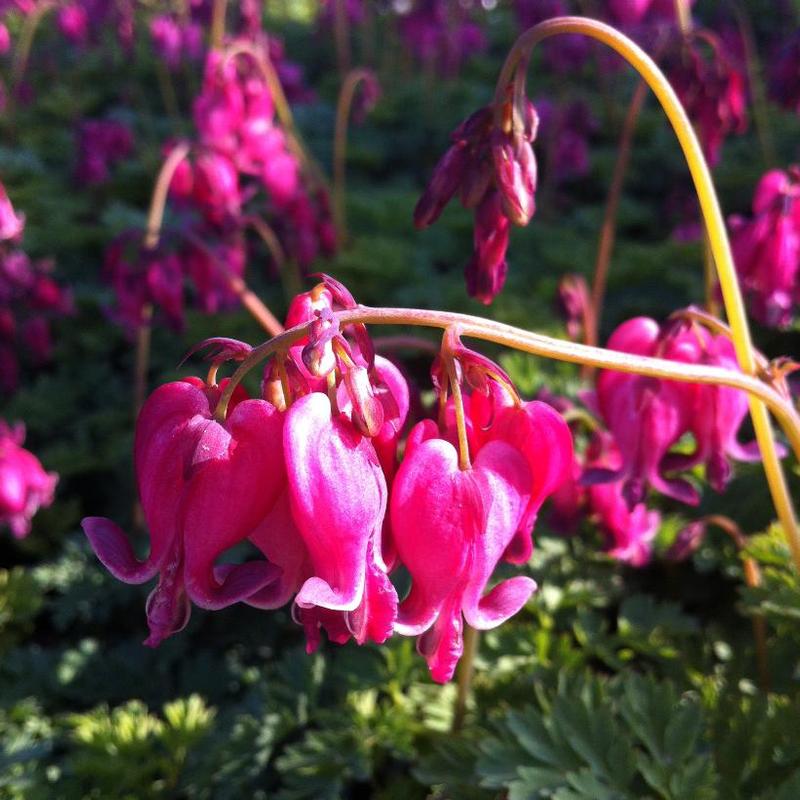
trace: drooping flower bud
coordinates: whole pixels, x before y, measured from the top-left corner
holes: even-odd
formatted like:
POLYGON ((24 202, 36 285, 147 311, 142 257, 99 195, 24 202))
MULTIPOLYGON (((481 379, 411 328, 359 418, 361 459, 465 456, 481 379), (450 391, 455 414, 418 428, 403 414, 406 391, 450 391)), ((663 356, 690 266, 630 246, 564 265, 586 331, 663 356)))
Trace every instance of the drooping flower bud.
POLYGON ((468 294, 488 306, 501 290, 506 280, 508 265, 505 259, 509 241, 510 226, 508 218, 503 214, 499 192, 490 190, 475 211, 474 255, 465 269, 468 294))

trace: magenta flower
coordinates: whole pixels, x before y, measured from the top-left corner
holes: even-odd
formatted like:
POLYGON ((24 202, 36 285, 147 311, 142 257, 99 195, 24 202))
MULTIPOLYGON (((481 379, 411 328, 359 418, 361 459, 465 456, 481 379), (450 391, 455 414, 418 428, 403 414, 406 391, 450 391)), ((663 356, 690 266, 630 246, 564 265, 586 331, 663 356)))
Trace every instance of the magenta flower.
MULTIPOLYGON (((597 523, 607 542, 607 553, 616 560, 639 568, 649 562, 652 550, 652 542, 660 525, 660 513, 648 509, 642 501, 630 507, 623 494, 622 482, 591 484, 586 490, 587 512, 597 523)), ((601 433, 593 438, 586 455, 586 469, 620 469, 622 459, 609 434, 601 433)))
POLYGON ((0 22, 0 55, 5 55, 11 50, 11 36, 5 23, 0 22))
POLYGON ((674 40, 673 47, 666 57, 665 71, 697 131, 707 159, 712 166, 718 163, 722 144, 725 138, 732 133, 743 133, 747 125, 746 81, 743 72, 735 63, 718 36, 708 30, 695 30, 689 35, 682 35, 674 40))
POLYGON ((796 113, 800 114, 800 31, 796 30, 789 38, 775 57, 771 61, 770 89, 773 97, 785 108, 796 113))
MULTIPOLYGON (((746 393, 729 387, 713 385, 697 385, 694 392, 694 405, 691 410, 689 428, 695 439, 696 447, 694 453, 687 456, 670 456, 666 463, 669 469, 687 469, 702 462, 706 468, 706 477, 713 488, 719 492, 723 492, 731 476, 730 458, 741 461, 759 461, 761 456, 756 441, 743 446, 737 439, 737 434, 748 413, 748 403, 746 393)), ((739 370, 732 341, 723 335, 714 336, 705 329, 697 325, 686 324, 684 336, 696 338, 698 346, 698 363, 739 370)))
POLYGON ((413 430, 407 452, 396 477, 391 502, 392 529, 399 556, 413 577, 410 595, 401 603, 395 629, 403 635, 419 635, 418 650, 427 660, 434 681, 449 682, 463 650, 463 617, 477 629, 492 629, 520 610, 537 586, 532 579, 520 576, 503 581, 483 597, 489 578, 512 540, 529 500, 530 472, 522 453, 504 441, 491 441, 480 450, 470 470, 460 471, 456 448, 443 438, 424 438, 412 448, 413 430))
POLYGON ((474 245, 474 255, 465 269, 465 276, 469 295, 488 305, 501 290, 506 280, 508 265, 505 258, 509 242, 510 226, 508 217, 503 213, 500 192, 487 192, 475 212, 474 245))
POLYGON ((765 325, 786 328, 792 321, 795 306, 800 298, 798 275, 800 268, 800 167, 794 166, 787 171, 771 170, 762 177, 756 189, 753 204, 754 218, 750 220, 731 216, 729 223, 732 233, 732 247, 738 272, 753 316, 765 325))
POLYGON ((214 568, 219 555, 251 534, 275 505, 285 482, 280 458, 283 418, 264 400, 245 400, 233 406, 223 424, 211 417, 220 391, 195 379, 167 384, 156 390, 147 400, 137 420, 135 443, 135 466, 143 512, 150 532, 151 550, 145 561, 138 561, 124 532, 109 519, 88 516, 82 526, 99 559, 116 578, 128 583, 142 583, 159 574, 158 584, 149 597, 146 608, 150 634, 145 643, 156 647, 163 639, 182 629, 188 621, 191 601, 205 609, 218 609, 245 599, 279 577, 278 569, 264 561, 214 568))
MULTIPOLYGON (((574 458, 572 435, 562 416, 548 404, 540 401, 524 402, 519 408, 512 403, 496 409, 490 426, 482 438, 484 442, 496 440, 503 441, 517 449, 526 459, 531 477, 529 500, 519 520, 515 534, 503 554, 503 560, 516 564, 526 563, 530 558, 533 546, 531 535, 540 509, 545 499, 570 480, 574 458)), ((478 404, 472 402, 473 426, 478 429, 482 428, 478 404)), ((473 401, 481 395, 473 393, 473 401)))
POLYGON ((11 394, 17 389, 20 369, 19 352, 26 351, 33 366, 37 367, 50 360, 52 353, 52 339, 50 326, 53 319, 72 313, 73 309, 71 295, 52 278, 53 263, 48 260, 31 261, 21 249, 9 249, 6 244, 0 248, 0 391, 11 394))
POLYGON ((62 6, 58 13, 58 26, 63 35, 72 43, 79 46, 85 46, 88 40, 89 34, 89 18, 86 10, 81 4, 74 2, 62 6))
POLYGON ((467 17, 464 7, 451 5, 441 0, 419 0, 410 11, 401 15, 398 21, 398 31, 406 46, 421 62, 447 76, 455 75, 462 63, 475 53, 483 52, 488 45, 482 29, 467 17))
POLYGON ((585 334, 585 326, 587 314, 591 313, 591 304, 589 288, 583 275, 569 274, 562 277, 558 284, 556 294, 556 309, 565 322, 567 334, 572 341, 579 341, 585 334))
POLYGON ((161 14, 153 17, 150 23, 150 33, 152 44, 157 56, 162 60, 168 69, 173 70, 180 66, 182 53, 182 37, 180 27, 177 21, 168 15, 161 14))
POLYGON ((25 218, 23 214, 17 215, 14 209, 3 185, 0 182, 0 241, 17 241, 21 238, 25 223, 25 218))
MULTIPOLYGON (((757 457, 755 448, 738 444, 736 435, 747 412, 747 400, 742 391, 721 387, 661 380, 604 370, 597 377, 597 405, 613 436, 621 457, 620 468, 590 468, 586 479, 592 483, 623 479, 623 492, 631 510, 643 500, 647 485, 668 496, 692 505, 699 503, 698 492, 683 477, 668 478, 664 472, 684 469, 704 462, 709 483, 720 492, 730 477, 729 458, 752 460, 757 457), (676 455, 669 451, 685 433, 692 433, 697 446, 691 455, 676 455)), ((638 317, 624 323, 611 335, 608 348, 642 355, 655 356, 692 364, 711 364, 738 370, 731 342, 721 336, 713 336, 697 324, 677 320, 661 328, 653 319, 638 317)))
POLYGON ((109 179, 111 169, 130 155, 133 150, 133 133, 126 125, 114 120, 95 119, 81 122, 77 130, 77 164, 75 173, 77 181, 82 184, 97 185, 104 183, 109 179))
POLYGON ((220 225, 239 216, 241 209, 242 199, 237 170, 234 164, 227 156, 211 151, 204 151, 199 154, 194 165, 193 186, 193 199, 204 215, 213 224, 220 225))
POLYGON ((184 322, 184 291, 183 268, 180 258, 174 253, 161 249, 149 250, 141 244, 139 231, 125 232, 107 247, 103 268, 105 279, 114 289, 116 303, 109 313, 131 335, 144 323, 144 308, 149 305, 154 305, 162 312, 167 323, 176 330, 181 330, 184 322))
POLYGON ((32 518, 41 507, 46 507, 52 504, 58 477, 55 473, 45 472, 39 460, 30 452, 22 447, 25 436, 24 427, 20 424, 10 428, 5 422, 0 421, 0 524, 6 524, 16 538, 24 538, 30 531, 32 518))
MULTIPOLYGON (((451 342, 451 357, 455 357, 464 382, 474 390, 464 398, 471 466, 463 470, 460 464, 452 403, 445 414, 445 428, 441 431, 430 419, 419 422, 408 436, 405 454, 392 486, 390 505, 392 536, 399 560, 411 572, 412 590, 400 606, 395 629, 401 634, 419 636, 417 650, 425 657, 434 680, 448 682, 462 653, 463 618, 476 629, 492 629, 520 610, 537 586, 532 579, 520 576, 501 582, 484 596, 488 581, 501 559, 517 564, 527 561, 532 550, 531 531, 541 504, 567 477, 572 461, 572 438, 566 423, 554 409, 541 402, 516 404, 510 392, 514 389, 501 369, 483 356, 451 342)), ((442 389, 442 374, 438 366, 434 371, 434 382, 442 389)))
POLYGON ((287 412, 284 441, 292 514, 309 552, 315 574, 302 585, 294 601, 302 609, 318 608, 346 612, 346 625, 360 644, 369 638, 380 643, 390 636, 396 615, 397 596, 388 578, 380 553, 382 523, 387 501, 386 482, 373 446, 347 419, 333 417, 328 399, 321 393, 313 393, 296 401, 287 412))
MULTIPOLYGON (((610 371, 600 371, 597 380, 597 402, 600 411, 613 436, 622 457, 623 466, 606 477, 624 481, 624 494, 632 508, 644 499, 647 484, 666 495, 693 505, 700 501, 695 489, 683 479, 670 480, 663 475, 663 461, 668 452, 689 427, 695 385, 678 383, 610 371)), ((669 357, 665 354, 659 324, 650 318, 638 317, 624 323, 615 330, 607 344, 610 349, 642 355, 669 357)), ((695 355, 674 360, 696 361, 695 355)))

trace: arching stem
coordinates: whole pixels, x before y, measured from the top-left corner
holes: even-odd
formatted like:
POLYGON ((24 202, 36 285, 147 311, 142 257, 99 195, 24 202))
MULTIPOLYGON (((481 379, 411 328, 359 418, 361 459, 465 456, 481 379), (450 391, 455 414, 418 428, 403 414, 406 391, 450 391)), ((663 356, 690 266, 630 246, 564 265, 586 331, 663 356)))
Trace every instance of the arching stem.
MULTIPOLYGON (((683 382, 723 385, 744 391, 768 406, 785 431, 796 456, 800 461, 800 417, 792 402, 758 377, 735 370, 701 364, 692 364, 604 349, 526 331, 506 324, 469 315, 435 310, 399 308, 373 308, 364 305, 334 313, 341 327, 356 323, 387 325, 408 325, 444 329, 458 327, 460 335, 483 340, 536 355, 577 364, 588 364, 594 367, 683 382)), ((237 369, 220 400, 215 413, 218 419, 224 419, 228 402, 235 388, 247 372, 275 352, 286 348, 310 331, 310 322, 287 330, 279 336, 256 347, 237 369)), ((800 570, 800 552, 796 561, 800 570)))
POLYGON ((188 155, 191 150, 191 145, 187 142, 180 142, 174 146, 163 163, 156 180, 150 202, 143 242, 144 246, 149 249, 155 248, 158 244, 170 185, 175 172, 180 164, 188 155))
POLYGON ((224 42, 227 4, 227 0, 213 0, 212 15, 210 37, 210 43, 211 49, 219 50, 224 42))
MULTIPOLYGON (((709 170, 696 135, 686 113, 667 79, 649 56, 632 41, 615 29, 598 21, 576 17, 562 17, 545 21, 523 33, 512 48, 500 73, 494 100, 499 107, 507 86, 515 79, 515 97, 524 92, 524 66, 528 61, 532 48, 542 40, 559 34, 583 34, 606 44, 627 60, 639 73, 656 95, 673 127, 682 149, 695 185, 721 287, 725 308, 734 336, 734 345, 740 368, 749 376, 756 375, 757 368, 743 301, 735 269, 725 226, 709 170)), ((800 567, 800 531, 779 459, 766 407, 760 400, 750 396, 750 412, 773 502, 796 564, 800 567)))
POLYGON ((345 199, 346 201, 346 159, 348 122, 353 101, 359 83, 369 79, 371 75, 368 70, 360 68, 349 72, 345 77, 339 94, 336 111, 333 154, 333 213, 339 247, 343 246, 348 239, 345 199))

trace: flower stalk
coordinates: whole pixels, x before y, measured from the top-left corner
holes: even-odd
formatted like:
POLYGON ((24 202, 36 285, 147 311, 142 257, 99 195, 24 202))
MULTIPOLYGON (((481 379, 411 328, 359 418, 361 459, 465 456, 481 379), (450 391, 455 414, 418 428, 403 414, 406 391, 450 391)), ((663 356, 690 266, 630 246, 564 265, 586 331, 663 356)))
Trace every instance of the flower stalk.
MULTIPOLYGON (((736 273, 726 229, 707 163, 695 132, 672 86, 652 59, 630 39, 612 27, 598 21, 576 17, 561 17, 545 21, 531 28, 520 36, 508 56, 499 76, 494 101, 500 103, 508 85, 514 82, 515 96, 524 96, 525 70, 533 47, 545 39, 562 34, 582 34, 606 44, 628 61, 652 89, 662 106, 677 136, 694 182, 722 292, 726 312, 733 334, 733 341, 740 368, 749 376, 757 375, 757 367, 743 301, 736 273)), ((779 459, 774 436, 764 402, 750 393, 750 412, 773 502, 796 565, 800 570, 800 531, 779 459)), ((781 421, 790 438, 796 439, 796 432, 791 433, 781 421)), ((796 442, 791 444, 797 453, 796 442)))
MULTIPOLYGON (((333 312, 341 327, 358 323, 377 325, 405 325, 444 329, 457 325, 462 336, 479 339, 535 355, 592 367, 644 375, 649 377, 686 382, 723 385, 744 391, 763 402, 773 413, 786 434, 796 455, 800 461, 800 416, 790 401, 774 388, 754 375, 710 365, 686 363, 594 347, 523 330, 507 324, 470 315, 436 310, 401 308, 376 308, 360 305, 355 308, 333 312)), ((305 323, 289 329, 279 336, 256 347, 237 369, 221 398, 217 410, 218 418, 224 418, 227 403, 236 386, 251 369, 279 350, 284 349, 309 333, 312 323, 305 323)))
POLYGON ((345 201, 346 193, 346 165, 348 122, 353 103, 359 84, 370 79, 371 75, 369 70, 359 68, 346 73, 338 98, 336 112, 333 151, 333 213, 339 248, 346 242, 348 237, 345 201))

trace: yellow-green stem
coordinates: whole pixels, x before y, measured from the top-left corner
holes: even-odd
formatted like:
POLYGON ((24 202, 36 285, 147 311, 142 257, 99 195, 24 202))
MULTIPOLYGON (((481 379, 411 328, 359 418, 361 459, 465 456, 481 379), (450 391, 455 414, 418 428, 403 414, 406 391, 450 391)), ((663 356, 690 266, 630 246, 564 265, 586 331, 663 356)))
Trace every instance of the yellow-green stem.
POLYGON ((704 231, 702 244, 703 250, 704 282, 704 294, 705 300, 704 307, 708 314, 715 318, 720 315, 719 303, 717 297, 717 279, 714 261, 708 237, 704 231))
MULTIPOLYGON (((731 326, 737 359, 743 372, 751 376, 756 374, 757 368, 744 306, 724 222, 706 161, 696 135, 686 113, 667 79, 648 55, 632 41, 615 29, 598 21, 574 17, 564 17, 548 20, 526 31, 516 42, 501 71, 494 100, 499 104, 520 63, 526 63, 533 46, 544 39, 561 34, 583 34, 606 44, 627 60, 650 86, 661 104, 678 138, 695 185, 721 287, 726 312, 731 326)), ((753 425, 762 456, 766 476, 778 517, 790 547, 796 567, 800 570, 800 532, 784 474, 781 467, 767 411, 763 403, 751 396, 750 411, 753 425)), ((517 79, 524 84, 524 74, 520 74, 517 79)))
POLYGON ((369 78, 370 74, 368 70, 359 68, 351 71, 345 76, 337 103, 334 138, 333 157, 333 213, 338 246, 342 247, 347 241, 346 196, 346 158, 348 123, 350 112, 357 88, 359 83, 369 78))
POLYGON ((470 470, 471 464, 462 392, 454 360, 451 354, 443 352, 443 357, 446 362, 449 385, 452 393, 458 441, 458 448, 459 468, 463 471, 470 470))

